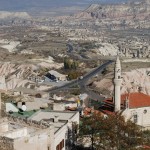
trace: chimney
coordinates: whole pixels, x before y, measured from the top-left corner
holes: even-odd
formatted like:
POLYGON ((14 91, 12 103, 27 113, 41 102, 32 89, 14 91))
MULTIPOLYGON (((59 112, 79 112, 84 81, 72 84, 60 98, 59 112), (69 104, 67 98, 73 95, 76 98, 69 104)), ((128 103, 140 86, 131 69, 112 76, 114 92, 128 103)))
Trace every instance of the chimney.
POLYGON ((126 95, 125 104, 125 109, 128 109, 129 107, 129 100, 127 96, 126 95))
POLYGON ((54 121, 56 124, 59 120, 59 117, 60 116, 56 115, 54 117, 54 121))

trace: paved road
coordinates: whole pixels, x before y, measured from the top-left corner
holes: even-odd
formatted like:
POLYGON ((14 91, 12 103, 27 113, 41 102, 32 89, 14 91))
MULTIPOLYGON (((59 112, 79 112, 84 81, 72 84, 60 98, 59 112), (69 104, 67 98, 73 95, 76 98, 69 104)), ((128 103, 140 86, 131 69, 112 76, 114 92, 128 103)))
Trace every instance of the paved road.
POLYGON ((88 93, 89 98, 95 101, 101 102, 105 99, 106 99, 103 95, 99 95, 99 94, 91 90, 86 87, 85 90, 86 93, 88 93))
POLYGON ((102 72, 105 67, 106 69, 106 65, 107 66, 113 62, 114 61, 110 60, 108 61, 102 65, 98 67, 89 73, 88 72, 85 76, 84 75, 82 79, 77 79, 70 82, 64 85, 57 87, 51 88, 53 89, 46 90, 46 92, 50 92, 51 93, 66 89, 73 86, 78 84, 80 87, 84 87, 86 84, 86 83, 90 78, 98 73, 102 72))

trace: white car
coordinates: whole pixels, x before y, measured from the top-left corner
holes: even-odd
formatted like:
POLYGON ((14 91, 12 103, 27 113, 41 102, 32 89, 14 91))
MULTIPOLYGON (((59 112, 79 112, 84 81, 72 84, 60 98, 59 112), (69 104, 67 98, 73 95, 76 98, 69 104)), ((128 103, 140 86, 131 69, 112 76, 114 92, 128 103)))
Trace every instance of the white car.
POLYGON ((44 81, 45 80, 42 80, 38 81, 38 83, 43 83, 44 81))
POLYGON ((83 76, 80 76, 79 78, 80 80, 83 79, 83 76))

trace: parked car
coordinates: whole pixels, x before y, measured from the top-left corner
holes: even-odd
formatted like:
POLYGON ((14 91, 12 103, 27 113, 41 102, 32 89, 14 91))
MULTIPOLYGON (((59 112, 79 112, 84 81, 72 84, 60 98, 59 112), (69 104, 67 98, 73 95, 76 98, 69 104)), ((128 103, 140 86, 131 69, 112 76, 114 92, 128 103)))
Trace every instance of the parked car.
POLYGON ((79 78, 80 80, 83 79, 83 76, 80 76, 79 78))

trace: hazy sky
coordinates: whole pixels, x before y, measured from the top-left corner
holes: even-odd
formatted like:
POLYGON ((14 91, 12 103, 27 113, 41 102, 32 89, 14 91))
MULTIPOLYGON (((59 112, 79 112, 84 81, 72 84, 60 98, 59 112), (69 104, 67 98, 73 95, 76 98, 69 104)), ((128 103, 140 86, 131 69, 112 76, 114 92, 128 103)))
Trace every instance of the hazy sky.
POLYGON ((57 7, 61 7, 76 6, 85 7, 91 4, 92 3, 107 3, 124 2, 128 0, 0 0, 0 9, 1 11, 4 10, 20 11, 25 10, 32 10, 33 8, 36 9, 36 8, 39 9, 45 9, 57 7))

